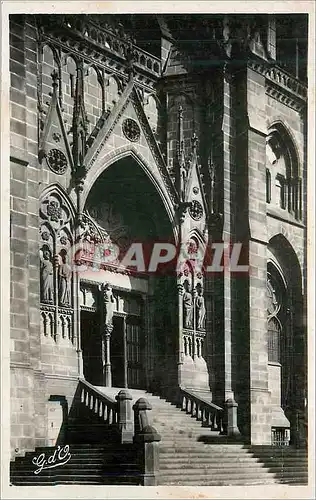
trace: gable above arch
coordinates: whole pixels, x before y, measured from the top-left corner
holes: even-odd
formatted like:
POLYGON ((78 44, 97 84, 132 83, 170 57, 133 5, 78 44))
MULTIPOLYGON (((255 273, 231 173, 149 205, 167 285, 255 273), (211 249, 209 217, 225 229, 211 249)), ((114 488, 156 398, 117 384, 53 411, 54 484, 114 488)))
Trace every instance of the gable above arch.
POLYGON ((148 170, 169 199, 174 206, 179 202, 177 193, 168 172, 163 155, 160 150, 155 134, 150 125, 146 115, 140 98, 137 91, 131 82, 126 87, 120 99, 99 131, 96 131, 96 135, 85 157, 85 167, 88 173, 86 181, 89 185, 90 179, 97 177, 101 171, 105 168, 109 158, 119 158, 125 148, 125 155, 129 151, 140 159, 141 163, 148 165, 148 170))

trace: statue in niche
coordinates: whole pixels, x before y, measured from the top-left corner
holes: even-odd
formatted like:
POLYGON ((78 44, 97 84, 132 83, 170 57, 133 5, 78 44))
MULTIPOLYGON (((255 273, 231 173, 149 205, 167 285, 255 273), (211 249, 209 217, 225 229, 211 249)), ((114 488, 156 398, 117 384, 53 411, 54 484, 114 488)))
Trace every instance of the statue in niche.
POLYGON ((68 262, 68 257, 66 253, 61 254, 62 263, 59 266, 58 272, 59 282, 59 303, 62 305, 71 305, 71 282, 72 272, 71 267, 68 262))
POLYGON ((206 311, 205 304, 205 300, 203 294, 203 288, 200 286, 197 287, 196 308, 196 321, 197 329, 204 329, 204 323, 206 311))
POLYGON ((104 322, 106 326, 112 326, 113 318, 113 314, 114 308, 115 298, 112 291, 112 287, 109 283, 105 283, 103 287, 103 291, 104 311, 104 322))
POLYGON ((185 280, 183 284, 184 289, 183 298, 183 327, 186 328, 191 328, 192 326, 192 321, 193 303, 193 299, 192 294, 190 290, 190 286, 188 280, 185 280))
POLYGON ((49 249, 44 249, 43 251, 40 268, 40 277, 41 295, 42 301, 48 303, 52 303, 54 299, 54 271, 53 264, 51 260, 51 253, 49 249))

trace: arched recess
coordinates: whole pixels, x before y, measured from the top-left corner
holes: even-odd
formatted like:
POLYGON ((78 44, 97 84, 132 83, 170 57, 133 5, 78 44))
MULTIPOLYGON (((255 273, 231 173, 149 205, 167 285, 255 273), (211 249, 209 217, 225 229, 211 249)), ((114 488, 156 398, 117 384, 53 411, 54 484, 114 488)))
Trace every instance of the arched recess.
POLYGON ((61 339, 74 343, 75 335, 74 320, 75 298, 75 280, 69 259, 71 250, 74 244, 75 209, 67 194, 59 184, 52 184, 41 193, 39 214, 40 222, 40 249, 39 253, 40 263, 40 288, 41 332, 45 337, 49 337, 55 341, 61 339))
POLYGON ((266 146, 267 164, 267 202, 277 206, 282 209, 286 210, 298 219, 302 219, 302 169, 299 158, 299 153, 295 142, 289 130, 279 121, 275 121, 269 126, 266 146))
POLYGON ((279 363, 281 368, 280 395, 280 404, 291 425, 291 439, 293 443, 297 436, 297 415, 304 411, 305 399, 307 392, 307 343, 304 313, 304 298, 302 292, 302 277, 301 268, 296 254, 290 243, 281 233, 271 238, 268 245, 267 278, 268 310, 267 325, 269 364, 279 363))
POLYGON ((153 172, 150 164, 134 146, 127 145, 116 149, 115 152, 110 152, 102 158, 102 162, 98 162, 97 167, 90 169, 85 180, 84 188, 82 194, 82 206, 84 206, 90 191, 95 183, 102 173, 112 165, 122 159, 129 157, 139 165, 155 188, 164 206, 172 227, 175 243, 178 244, 178 227, 175 218, 175 208, 171 199, 167 192, 166 188, 163 184, 162 179, 157 177, 153 172))
POLYGON ((61 62, 59 53, 57 48, 50 44, 46 43, 41 47, 40 56, 41 67, 40 72, 40 77, 41 81, 40 85, 41 89, 41 101, 43 109, 47 112, 51 100, 52 92, 52 73, 57 71, 58 77, 59 91, 58 89, 60 103, 62 98, 61 77, 61 62))
MULTIPOLYGON (((175 268, 161 266, 149 268, 155 243, 166 243, 175 246, 174 225, 166 209, 166 195, 151 171, 149 165, 135 152, 126 148, 109 156, 99 169, 88 173, 82 199, 83 210, 108 234, 110 239, 119 249, 118 263, 104 265, 100 273, 95 273, 93 279, 102 283, 109 279, 117 304, 122 300, 126 302, 133 296, 143 301, 139 315, 135 313, 133 320, 131 311, 113 311, 113 329, 108 351, 111 361, 111 383, 117 386, 121 383, 119 366, 126 366, 126 383, 131 387, 153 388, 159 384, 161 391, 167 391, 169 386, 177 385, 177 361, 176 357, 178 336, 177 292, 175 268), (120 325, 121 312, 125 315, 126 337, 120 325), (125 272, 129 273, 130 287, 126 287, 125 272), (144 270, 131 262, 141 263, 144 258, 144 270), (126 338, 126 350, 122 349, 126 338), (133 359, 133 351, 138 361, 133 359), (130 250, 137 248, 137 253, 130 250), (134 369, 134 376, 130 375, 134 369)), ((82 321, 81 326, 82 345, 87 346, 88 320, 86 324, 82 321)), ((86 360, 88 356, 83 350, 83 362, 87 374, 89 370, 86 360)), ((92 311, 86 311, 81 317, 87 316, 92 311)), ((81 284, 85 286, 85 279, 83 275, 81 284)), ((94 320, 101 323, 103 318, 94 320)))
POLYGON ((94 65, 89 65, 85 68, 84 77, 84 101, 85 111, 87 115, 88 123, 88 132, 90 135, 102 114, 104 110, 105 103, 104 94, 104 81, 101 73, 99 69, 94 65))
POLYGON ((65 128, 69 137, 70 143, 72 140, 72 126, 74 106, 74 101, 76 89, 77 67, 77 58, 74 54, 64 53, 62 60, 62 92, 66 105, 64 108, 64 118, 65 128))

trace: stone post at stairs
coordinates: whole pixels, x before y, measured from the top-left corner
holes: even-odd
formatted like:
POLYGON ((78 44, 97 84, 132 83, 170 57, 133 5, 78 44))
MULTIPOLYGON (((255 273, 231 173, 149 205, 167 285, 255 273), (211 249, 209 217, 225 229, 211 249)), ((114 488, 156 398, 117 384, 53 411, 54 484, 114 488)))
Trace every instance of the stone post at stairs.
POLYGON ((232 399, 228 399, 225 404, 226 408, 227 418, 227 435, 230 436, 239 436, 240 432, 237 425, 237 413, 238 403, 236 402, 232 399))
POLYGON ((153 409, 145 398, 141 398, 133 405, 134 415, 134 422, 135 430, 134 443, 137 448, 137 459, 143 479, 142 484, 145 486, 154 486, 158 484, 159 466, 159 442, 161 438, 155 428, 149 425, 147 411, 153 409))
POLYGON ((133 442, 134 428, 132 414, 132 404, 131 406, 132 397, 128 390, 122 389, 115 398, 118 404, 118 427, 119 439, 121 444, 133 442))

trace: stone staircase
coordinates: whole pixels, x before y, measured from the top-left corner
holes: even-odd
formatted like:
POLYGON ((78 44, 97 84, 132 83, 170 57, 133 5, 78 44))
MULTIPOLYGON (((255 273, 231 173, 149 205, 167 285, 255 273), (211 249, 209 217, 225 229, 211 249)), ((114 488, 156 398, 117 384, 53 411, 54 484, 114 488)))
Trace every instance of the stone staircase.
MULTIPOLYGON (((307 484, 308 473, 307 468, 307 452, 302 449, 298 450, 291 447, 281 448, 269 446, 248 446, 242 443, 229 443, 226 435, 221 436, 218 432, 202 426, 200 421, 189 415, 166 400, 145 391, 129 389, 134 402, 141 397, 147 398, 153 409, 149 412, 150 424, 154 426, 161 436, 160 448, 160 466, 159 485, 222 486, 239 485, 282 484, 307 484)), ((97 388, 114 398, 119 389, 100 388, 97 388)))
MULTIPOLYGON (((147 398, 153 408, 149 413, 150 424, 155 427, 161 436, 160 449, 160 464, 159 485, 211 486, 282 484, 307 484, 308 478, 306 449, 282 448, 267 446, 250 446, 243 443, 230 443, 226 436, 201 425, 201 422, 174 405, 159 397, 144 391, 131 389, 133 404, 141 397, 147 398)), ((70 446, 71 460, 52 473, 52 469, 48 469, 35 476, 32 457, 41 453, 51 453, 55 448, 38 448, 32 453, 27 453, 25 457, 20 457, 11 463, 11 483, 17 485, 88 484, 141 484, 140 476, 133 445, 123 445, 118 449, 117 444, 109 440, 101 444, 83 444, 74 441, 70 446)), ((97 387, 98 391, 114 399, 120 389, 97 387)))
POLYGON ((14 462, 11 462, 10 473, 11 484, 18 486, 53 486, 61 484, 105 484, 138 485, 141 481, 138 468, 135 462, 135 455, 132 445, 121 445, 119 452, 116 446, 111 444, 107 446, 93 444, 95 445, 70 445, 69 449, 71 456, 69 462, 64 465, 54 468, 48 469, 44 469, 39 473, 35 475, 35 471, 39 468, 32 463, 33 456, 38 456, 43 453, 48 457, 53 454, 55 447, 50 447, 36 448, 35 452, 27 452, 24 457, 17 457, 14 462))
POLYGON ((141 481, 138 468, 135 462, 135 455, 132 445, 122 445, 117 450, 117 445, 111 443, 107 445, 70 445, 69 449, 71 457, 68 463, 54 468, 44 469, 36 475, 35 471, 39 468, 32 463, 33 456, 37 457, 44 453, 47 458, 53 454, 55 447, 48 447, 36 448, 35 452, 27 452, 25 457, 18 457, 10 465, 10 478, 11 484, 19 486, 51 486, 63 484, 68 485, 84 484, 99 485, 138 485, 141 481))

